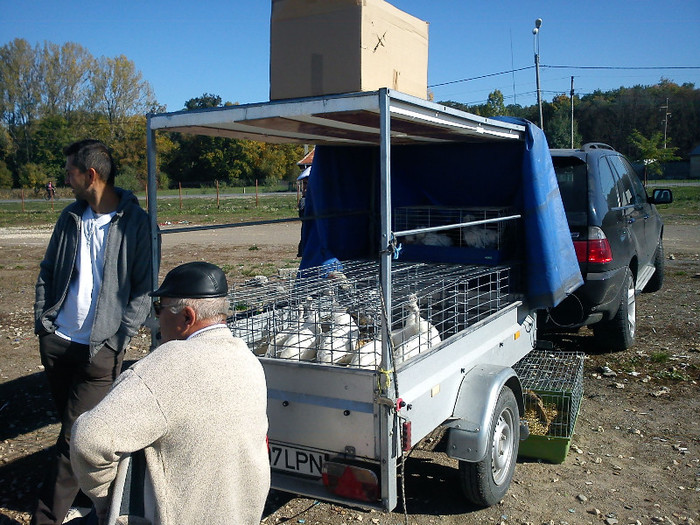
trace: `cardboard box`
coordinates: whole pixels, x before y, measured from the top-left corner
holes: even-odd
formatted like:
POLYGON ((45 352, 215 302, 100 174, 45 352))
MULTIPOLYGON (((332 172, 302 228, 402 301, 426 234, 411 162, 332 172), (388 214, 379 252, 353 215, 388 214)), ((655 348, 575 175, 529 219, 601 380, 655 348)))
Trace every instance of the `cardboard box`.
POLYGON ((270 100, 374 90, 386 87, 423 98, 427 98, 428 23, 411 16, 382 0, 272 0, 270 60, 270 100))

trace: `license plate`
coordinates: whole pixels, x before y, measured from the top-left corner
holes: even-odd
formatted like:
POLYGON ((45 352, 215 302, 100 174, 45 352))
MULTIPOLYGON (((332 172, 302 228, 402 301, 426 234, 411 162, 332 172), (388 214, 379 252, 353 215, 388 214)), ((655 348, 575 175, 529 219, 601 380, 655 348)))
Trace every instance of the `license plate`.
POLYGON ((323 463, 328 457, 326 454, 302 449, 270 443, 270 462, 273 469, 296 473, 316 478, 321 478, 323 463))

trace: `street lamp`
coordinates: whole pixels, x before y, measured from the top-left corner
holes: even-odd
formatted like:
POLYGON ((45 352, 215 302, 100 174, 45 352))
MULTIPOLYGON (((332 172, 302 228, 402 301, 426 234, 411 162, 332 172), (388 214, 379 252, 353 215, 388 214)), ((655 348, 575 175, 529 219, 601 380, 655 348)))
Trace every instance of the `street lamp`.
POLYGON ((542 24, 542 18, 535 19, 535 27, 532 31, 534 38, 533 46, 534 48, 534 55, 536 74, 536 78, 537 98, 539 110, 539 120, 540 128, 544 130, 543 123, 543 118, 541 94, 540 84, 539 63, 539 31, 542 24))

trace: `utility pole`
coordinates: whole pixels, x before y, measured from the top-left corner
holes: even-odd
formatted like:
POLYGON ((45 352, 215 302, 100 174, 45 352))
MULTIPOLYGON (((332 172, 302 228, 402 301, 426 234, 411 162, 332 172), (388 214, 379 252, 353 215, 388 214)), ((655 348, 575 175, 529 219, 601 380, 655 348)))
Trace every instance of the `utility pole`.
POLYGON ((571 107, 571 148, 574 149, 574 76, 571 76, 571 89, 570 93, 571 107))
POLYGON ((668 111, 669 107, 669 100, 670 99, 666 98, 666 104, 661 106, 660 109, 664 111, 664 118, 662 122, 663 122, 664 126, 664 149, 668 148, 667 147, 667 128, 668 120, 671 115, 672 114, 668 111))
POLYGON ((541 95, 539 65, 539 30, 542 24, 542 19, 538 18, 535 22, 535 27, 532 31, 534 38, 533 47, 534 45, 534 55, 536 75, 537 97, 539 112, 539 124, 541 129, 544 130, 543 121, 543 116, 541 95))

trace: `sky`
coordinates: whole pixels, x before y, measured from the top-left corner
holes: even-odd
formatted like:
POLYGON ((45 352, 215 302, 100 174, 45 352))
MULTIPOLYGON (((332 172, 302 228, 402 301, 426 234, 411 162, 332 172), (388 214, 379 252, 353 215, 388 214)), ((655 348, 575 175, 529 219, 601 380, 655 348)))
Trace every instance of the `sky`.
MULTIPOLYGON (((497 89, 503 93, 506 104, 516 103, 525 106, 536 104, 535 50, 538 43, 542 99, 548 101, 558 94, 569 94, 573 75, 575 92, 579 95, 637 85, 655 85, 662 77, 678 84, 691 83, 700 89, 700 0, 629 1, 617 0, 556 1, 409 0, 389 0, 392 5, 429 23, 428 85, 436 101, 451 100, 471 105, 485 103, 490 93, 497 89), (537 18, 543 19, 537 38, 532 32, 537 18)), ((22 37, 31 44, 77 42, 96 57, 125 55, 153 88, 157 101, 171 111, 181 110, 187 100, 208 93, 220 96, 223 101, 242 104, 269 101, 270 0, 202 0, 193 3, 180 0, 22 0, 0 0, 0 46, 22 37)))

